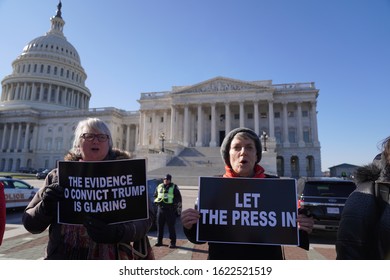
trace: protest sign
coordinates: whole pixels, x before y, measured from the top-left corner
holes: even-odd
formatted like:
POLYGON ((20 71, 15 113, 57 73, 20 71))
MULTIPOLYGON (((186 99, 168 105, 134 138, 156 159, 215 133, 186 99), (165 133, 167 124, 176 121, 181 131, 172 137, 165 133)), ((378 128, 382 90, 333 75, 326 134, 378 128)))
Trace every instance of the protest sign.
POLYGON ((296 179, 280 179, 232 178, 210 177, 200 177, 199 182, 198 207, 201 217, 198 222, 197 233, 197 241, 204 242, 243 243, 249 244, 298 245, 299 241, 298 229, 296 224, 297 210, 296 179))
POLYGON ((106 223, 111 224, 135 220, 148 219, 148 197, 146 183, 146 173, 145 160, 141 159, 133 160, 121 160, 94 162, 83 162, 61 161, 58 163, 59 175, 59 183, 64 189, 64 193, 65 199, 59 203, 58 219, 58 223, 69 224, 82 224, 88 216, 98 218, 106 223))

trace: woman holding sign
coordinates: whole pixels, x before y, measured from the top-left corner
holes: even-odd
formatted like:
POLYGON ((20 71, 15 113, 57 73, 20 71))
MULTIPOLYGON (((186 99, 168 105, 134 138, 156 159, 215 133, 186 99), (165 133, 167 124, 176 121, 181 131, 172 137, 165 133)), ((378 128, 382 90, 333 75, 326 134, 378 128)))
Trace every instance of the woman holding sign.
MULTIPOLYGON (((23 224, 28 231, 35 234, 43 232, 49 226, 49 239, 45 259, 133 259, 133 251, 130 243, 142 240, 148 241, 146 236, 154 218, 154 212, 149 208, 149 219, 113 224, 109 225, 96 217, 87 219, 83 224, 59 224, 57 218, 58 202, 64 198, 64 188, 59 185, 59 178, 58 169, 56 168, 46 176, 45 185, 34 197, 26 209, 23 216, 23 224)), ((113 148, 113 143, 110 131, 105 123, 99 119, 89 118, 80 122, 75 130, 73 148, 65 157, 65 161, 98 161, 131 159, 130 153, 113 148)))
MULTIPOLYGON (((260 140, 254 131, 247 128, 237 128, 227 134, 221 146, 221 155, 225 163, 225 173, 222 177, 229 178, 241 177, 250 178, 271 178, 276 176, 267 175, 264 169, 259 165, 262 155, 262 149, 260 140)), ((209 242, 209 253, 208 258, 216 260, 221 259, 272 259, 279 260, 284 259, 282 246, 278 245, 235 244, 231 243, 217 243, 209 242)), ((200 218, 200 214, 198 210, 194 209, 188 209, 182 212, 181 219, 187 238, 193 243, 197 243, 196 238, 197 223, 200 218)), ((300 241, 304 240, 303 236, 312 231, 313 223, 313 218, 302 214, 297 214, 297 222, 301 237, 300 241)), ((304 244, 307 249, 308 245, 304 244)))

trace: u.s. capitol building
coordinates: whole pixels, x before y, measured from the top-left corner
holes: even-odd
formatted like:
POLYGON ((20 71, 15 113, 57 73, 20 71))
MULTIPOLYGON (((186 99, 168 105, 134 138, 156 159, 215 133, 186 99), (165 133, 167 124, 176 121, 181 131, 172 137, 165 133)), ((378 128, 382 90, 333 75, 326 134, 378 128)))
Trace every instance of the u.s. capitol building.
POLYGON ((128 150, 138 157, 148 158, 148 169, 153 170, 162 167, 178 158, 183 151, 202 151, 206 154, 201 163, 212 163, 207 158, 208 151, 216 155, 225 134, 235 127, 248 127, 254 130, 261 138, 264 148, 262 164, 272 173, 287 177, 314 176, 321 176, 321 160, 320 143, 318 138, 317 105, 318 90, 313 82, 301 83, 273 84, 272 80, 246 81, 223 77, 215 77, 193 85, 181 86, 174 86, 168 91, 141 93, 138 101, 140 105, 139 111, 126 111, 111 107, 99 108, 88 108, 92 94, 85 84, 87 76, 81 64, 78 52, 64 36, 63 29, 65 23, 62 17, 60 2, 55 16, 50 19, 51 25, 50 30, 43 36, 34 39, 25 46, 22 52, 12 63, 12 73, 2 79, 2 90, 0 104, 0 171, 18 171, 21 167, 42 168, 53 168, 71 147, 75 127, 80 120, 89 117, 97 117, 105 121, 111 129, 114 145, 119 148, 128 150))

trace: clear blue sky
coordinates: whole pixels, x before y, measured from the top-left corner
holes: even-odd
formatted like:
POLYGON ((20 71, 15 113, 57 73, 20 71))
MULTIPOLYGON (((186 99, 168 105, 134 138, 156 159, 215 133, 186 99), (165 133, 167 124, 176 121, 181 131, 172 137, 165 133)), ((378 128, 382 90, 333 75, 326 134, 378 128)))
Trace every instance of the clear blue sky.
MULTIPOLYGON (((322 171, 339 164, 346 163, 359 165, 369 163, 378 152, 379 142, 390 134, 390 112, 389 108, 390 94, 390 0, 190 0, 114 0, 110 1, 74 0, 62 0, 62 16, 65 21, 64 33, 69 42, 78 50, 82 64, 88 76, 86 84, 92 93, 90 108, 111 106, 127 110, 138 110, 140 94, 144 92, 170 90, 172 86, 190 85, 219 76, 245 80, 271 80, 275 83, 314 82, 319 90, 318 107, 318 123, 322 157, 322 171)), ((0 79, 11 73, 11 64, 29 41, 46 33, 50 28, 50 17, 56 13, 57 0, 0 0, 0 79)))

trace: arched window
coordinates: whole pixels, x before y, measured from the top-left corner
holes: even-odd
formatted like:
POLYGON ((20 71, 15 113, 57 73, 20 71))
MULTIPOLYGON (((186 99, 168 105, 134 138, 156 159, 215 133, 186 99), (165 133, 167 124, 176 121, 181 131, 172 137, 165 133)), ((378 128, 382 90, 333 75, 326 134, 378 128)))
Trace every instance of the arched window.
POLYGON ((307 156, 306 159, 306 172, 308 177, 313 177, 315 176, 314 172, 315 170, 314 157, 312 156, 307 156))
POLYGON ((278 176, 282 177, 283 175, 284 177, 284 158, 280 156, 278 156, 277 159, 277 172, 278 176))
POLYGON ((297 178, 301 175, 298 174, 300 173, 299 168, 299 158, 297 156, 293 156, 292 155, 290 164, 291 166, 291 175, 293 178, 297 178))

